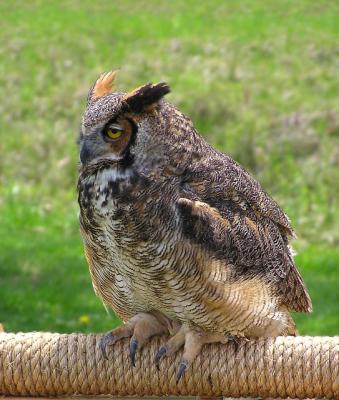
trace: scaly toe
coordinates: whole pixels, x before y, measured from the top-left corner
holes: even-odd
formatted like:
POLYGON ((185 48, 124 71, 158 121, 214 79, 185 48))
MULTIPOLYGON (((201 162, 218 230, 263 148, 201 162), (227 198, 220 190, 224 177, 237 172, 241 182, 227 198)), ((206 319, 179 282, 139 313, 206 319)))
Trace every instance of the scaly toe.
POLYGON ((134 316, 126 323, 116 328, 112 331, 104 335, 101 340, 99 345, 104 358, 108 361, 107 346, 113 345, 118 341, 124 338, 131 338, 129 352, 131 360, 133 366, 135 366, 136 351, 141 348, 148 340, 152 336, 168 332, 166 325, 165 325, 158 321, 156 317, 151 314, 145 313, 139 313, 134 316))

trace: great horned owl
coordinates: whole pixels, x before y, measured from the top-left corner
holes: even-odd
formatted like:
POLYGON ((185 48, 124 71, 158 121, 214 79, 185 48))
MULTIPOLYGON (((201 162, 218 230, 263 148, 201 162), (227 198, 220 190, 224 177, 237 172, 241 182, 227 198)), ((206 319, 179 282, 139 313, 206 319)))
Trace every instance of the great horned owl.
POLYGON ((190 120, 162 98, 171 90, 166 83, 147 84, 129 93, 113 92, 114 71, 100 76, 89 92, 87 107, 83 117, 80 136, 80 173, 78 183, 81 231, 86 255, 95 291, 107 307, 112 308, 125 324, 104 336, 100 347, 107 358, 107 346, 124 337, 130 337, 130 354, 133 365, 137 351, 153 335, 170 334, 170 339, 156 354, 155 361, 158 367, 161 357, 168 356, 185 346, 178 372, 178 380, 206 343, 226 342, 231 338, 295 334, 295 325, 288 311, 311 312, 311 301, 295 265, 288 241, 293 232, 289 220, 277 204, 247 172, 231 158, 208 145, 198 134, 190 120))

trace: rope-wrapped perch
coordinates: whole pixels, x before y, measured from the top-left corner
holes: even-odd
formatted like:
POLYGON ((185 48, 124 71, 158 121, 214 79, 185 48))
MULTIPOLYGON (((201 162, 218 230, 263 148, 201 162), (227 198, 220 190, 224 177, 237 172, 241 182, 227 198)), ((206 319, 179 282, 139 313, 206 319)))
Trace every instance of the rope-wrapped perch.
POLYGON ((176 374, 181 352, 175 356, 163 359, 158 372, 154 363, 154 355, 165 338, 155 338, 137 354, 136 367, 132 367, 129 359, 128 340, 121 340, 109 349, 108 361, 104 359, 99 348, 100 335, 37 333, 0 333, 0 395, 31 396, 54 396, 78 394, 87 395, 107 394, 124 396, 163 395, 196 395, 205 396, 250 397, 335 398, 339 398, 339 362, 338 357, 339 337, 282 337, 261 339, 241 342, 238 347, 231 343, 224 345, 206 345, 203 350, 178 384, 176 384, 176 374))

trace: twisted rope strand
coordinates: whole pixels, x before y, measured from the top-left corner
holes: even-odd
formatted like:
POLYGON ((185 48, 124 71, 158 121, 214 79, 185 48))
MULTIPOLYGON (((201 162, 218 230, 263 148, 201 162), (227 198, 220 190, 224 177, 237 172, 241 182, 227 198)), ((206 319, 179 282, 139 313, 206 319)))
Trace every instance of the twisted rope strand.
POLYGON ((163 359, 158 372, 154 364, 154 356, 160 345, 164 343, 165 338, 153 338, 148 345, 138 352, 135 369, 129 359, 129 340, 121 340, 109 349, 109 360, 103 359, 98 345, 102 335, 36 333, 0 333, 0 395, 27 396, 55 396, 79 394, 84 395, 148 396, 159 395, 248 397, 339 398, 339 337, 288 337, 264 338, 242 342, 237 350, 233 343, 225 344, 215 344, 206 346, 179 383, 176 385, 176 373, 181 354, 163 359))

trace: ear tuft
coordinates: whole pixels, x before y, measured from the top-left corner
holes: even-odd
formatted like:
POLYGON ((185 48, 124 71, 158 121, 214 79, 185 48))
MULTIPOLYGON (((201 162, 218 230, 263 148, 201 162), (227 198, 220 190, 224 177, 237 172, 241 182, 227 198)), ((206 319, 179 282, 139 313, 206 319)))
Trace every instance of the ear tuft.
POLYGON ((170 92, 170 87, 165 82, 161 82, 157 84, 147 84, 140 87, 125 95, 124 101, 130 111, 136 113, 140 113, 144 111, 152 105, 160 100, 164 96, 170 92))
POLYGON ((111 72, 101 74, 95 83, 93 87, 90 92, 90 100, 96 100, 96 99, 104 96, 112 92, 115 78, 117 74, 118 71, 109 71, 111 72))

